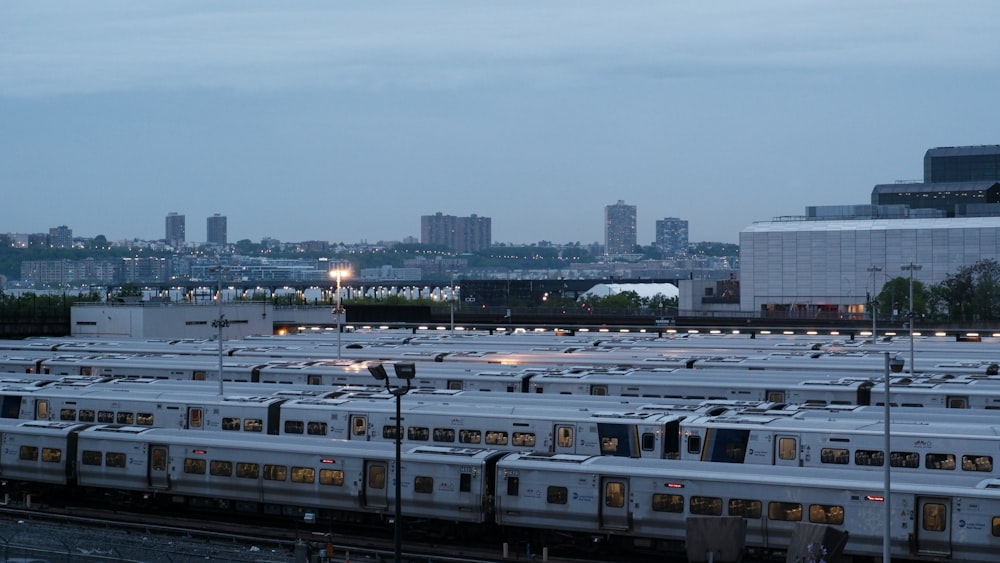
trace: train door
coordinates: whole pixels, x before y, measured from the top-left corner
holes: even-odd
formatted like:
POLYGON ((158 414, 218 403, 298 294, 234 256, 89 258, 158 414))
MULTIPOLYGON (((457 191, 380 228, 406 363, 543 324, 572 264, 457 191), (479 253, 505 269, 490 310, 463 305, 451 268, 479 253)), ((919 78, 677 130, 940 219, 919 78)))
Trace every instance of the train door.
POLYGON ((775 436, 773 465, 796 466, 801 465, 799 458, 799 437, 795 435, 779 434, 775 436))
POLYGON ((630 528, 631 517, 629 511, 629 489, 627 479, 619 477, 601 477, 602 501, 600 507, 600 525, 603 530, 626 530, 630 528))
POLYGON ((168 464, 168 447, 165 445, 150 445, 149 452, 149 462, 148 460, 149 474, 148 478, 150 486, 155 489, 169 489, 168 464))
POLYGON ((921 555, 951 556, 950 528, 950 514, 951 510, 950 499, 938 497, 917 497, 916 552, 921 555))
POLYGON ((20 418, 20 413, 22 398, 20 395, 4 395, 2 399, 2 405, 0 405, 0 418, 9 418, 16 419, 20 418))
POLYGON ((368 415, 364 414, 351 414, 349 419, 350 421, 350 428, 348 440, 369 441, 368 425, 369 427, 368 415))
POLYGON ((575 433, 575 427, 571 424, 556 424, 554 429, 553 440, 553 449, 554 453, 570 454, 575 453, 575 446, 576 442, 575 433))
POLYGON ((367 508, 378 509, 385 509, 388 505, 388 463, 384 461, 374 461, 370 460, 365 462, 364 505, 367 508))

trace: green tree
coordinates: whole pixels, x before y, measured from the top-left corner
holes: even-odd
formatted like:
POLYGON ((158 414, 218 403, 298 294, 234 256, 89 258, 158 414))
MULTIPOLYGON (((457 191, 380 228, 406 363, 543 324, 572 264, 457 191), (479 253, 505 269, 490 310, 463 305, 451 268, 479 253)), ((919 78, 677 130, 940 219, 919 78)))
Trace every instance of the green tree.
MULTIPOLYGON (((910 282, 909 277, 896 277, 886 282, 878 296, 879 308, 879 315, 904 315, 911 310, 909 302, 910 282)), ((913 297, 914 305, 911 309, 918 315, 925 315, 929 312, 927 305, 929 297, 929 291, 921 281, 913 280, 913 297)))

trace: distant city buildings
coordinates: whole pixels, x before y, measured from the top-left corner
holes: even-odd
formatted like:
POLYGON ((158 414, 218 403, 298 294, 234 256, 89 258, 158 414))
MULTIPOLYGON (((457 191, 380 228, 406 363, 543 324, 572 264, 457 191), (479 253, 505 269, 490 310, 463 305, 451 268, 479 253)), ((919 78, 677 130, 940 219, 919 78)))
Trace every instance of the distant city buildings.
POLYGON ((427 215, 421 216, 421 243, 431 245, 441 245, 456 253, 468 253, 490 248, 492 244, 491 219, 487 217, 481 217, 474 214, 468 217, 459 217, 443 214, 439 212, 433 215, 427 215))
POLYGON ((60 227, 49 228, 48 245, 51 248, 71 248, 73 245, 73 237, 72 230, 65 226, 58 226, 60 227))
POLYGON ((636 205, 626 205, 623 200, 618 200, 617 204, 605 206, 605 256, 619 256, 634 253, 637 242, 636 223, 636 205))
POLYGON ((174 212, 169 212, 165 219, 165 242, 169 245, 175 248, 180 248, 184 246, 186 240, 185 225, 185 216, 174 212))
POLYGON ((657 220, 655 224, 655 245, 665 256, 672 257, 681 256, 685 254, 689 245, 688 226, 688 221, 677 218, 668 217, 661 220, 657 220))
POLYGON ((217 213, 207 218, 207 237, 206 242, 212 245, 225 246, 227 243, 227 218, 217 213))

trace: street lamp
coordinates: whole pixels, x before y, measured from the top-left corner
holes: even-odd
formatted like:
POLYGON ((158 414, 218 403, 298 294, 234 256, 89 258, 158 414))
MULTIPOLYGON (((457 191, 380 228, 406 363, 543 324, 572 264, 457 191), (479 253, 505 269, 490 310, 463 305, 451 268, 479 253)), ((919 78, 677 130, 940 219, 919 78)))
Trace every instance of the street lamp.
POLYGON ((337 334, 337 360, 341 359, 341 321, 344 310, 341 305, 341 277, 350 275, 350 270, 338 268, 329 272, 330 277, 336 279, 336 307, 333 312, 336 320, 337 334))
POLYGON ((411 388, 411 381, 415 375, 415 363, 394 363, 393 367, 397 377, 405 381, 405 387, 399 386, 394 387, 390 385, 387 373, 383 364, 372 364, 368 366, 368 370, 377 381, 384 383, 387 390, 395 397, 396 405, 395 448, 395 499, 394 522, 394 550, 396 563, 401 563, 402 559, 401 553, 402 537, 401 493, 401 445, 402 435, 401 412, 401 399, 411 388))
POLYGON ((876 273, 882 271, 882 268, 873 265, 866 270, 872 274, 872 288, 871 297, 869 303, 871 308, 872 320, 872 340, 873 344, 877 342, 877 334, 876 325, 878 309, 878 304, 876 286, 876 273))
POLYGON ((453 272, 451 276, 450 301, 450 328, 451 336, 454 336, 455 324, 454 316, 455 312, 455 275, 453 272))
POLYGON ((218 329, 218 365, 219 395, 224 396, 223 377, 223 328, 228 327, 230 322, 224 317, 223 310, 222 278, 223 270, 221 262, 221 257, 218 257, 218 265, 216 269, 218 284, 217 296, 218 302, 218 318, 212 321, 212 326, 218 329))
POLYGON ((914 271, 922 270, 922 266, 912 262, 901 266, 901 270, 905 271, 909 271, 909 310, 908 314, 909 318, 910 357, 910 374, 915 373, 914 352, 914 322, 915 312, 913 290, 913 281, 914 271))

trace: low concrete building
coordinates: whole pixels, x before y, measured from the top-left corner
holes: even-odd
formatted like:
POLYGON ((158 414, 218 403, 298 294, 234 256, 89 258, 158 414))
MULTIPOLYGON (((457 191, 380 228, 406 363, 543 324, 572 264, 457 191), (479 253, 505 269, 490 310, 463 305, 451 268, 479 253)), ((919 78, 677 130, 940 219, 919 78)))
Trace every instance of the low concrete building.
MULTIPOLYGON (((71 310, 71 336, 78 336, 140 338, 191 338, 198 339, 216 338, 220 332, 216 323, 220 316, 220 309, 217 305, 180 303, 135 302, 131 303, 92 303, 74 305, 71 310)), ((221 313, 227 324, 223 328, 223 339, 237 339, 256 334, 273 334, 274 308, 270 303, 234 303, 222 304, 221 313)))

